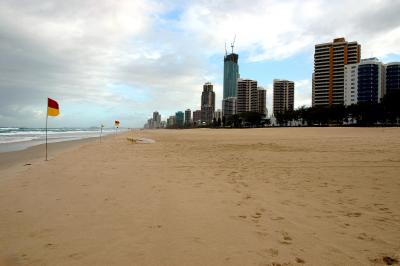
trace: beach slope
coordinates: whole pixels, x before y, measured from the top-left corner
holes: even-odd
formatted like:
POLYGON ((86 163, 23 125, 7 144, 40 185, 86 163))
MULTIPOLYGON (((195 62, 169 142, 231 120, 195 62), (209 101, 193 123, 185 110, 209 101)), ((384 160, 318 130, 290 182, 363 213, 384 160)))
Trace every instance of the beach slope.
POLYGON ((385 265, 390 259, 394 263, 400 259, 400 128, 281 128, 273 129, 214 130, 208 129, 139 131, 133 136, 156 140, 151 144, 136 144, 127 141, 132 132, 105 139, 103 143, 89 142, 57 154, 47 162, 38 160, 28 166, 22 162, 16 166, 0 172, 0 265, 303 265, 385 265))

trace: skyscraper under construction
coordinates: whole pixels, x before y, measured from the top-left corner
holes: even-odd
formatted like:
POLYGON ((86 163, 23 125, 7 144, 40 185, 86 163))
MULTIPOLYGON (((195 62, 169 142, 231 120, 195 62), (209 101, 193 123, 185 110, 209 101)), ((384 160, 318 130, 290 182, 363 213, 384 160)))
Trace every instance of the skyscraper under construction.
POLYGON ((236 102, 235 98, 237 97, 237 81, 240 77, 239 73, 238 58, 239 56, 233 52, 235 39, 231 45, 232 51, 229 55, 226 50, 224 60, 223 95, 223 101, 222 105, 223 109, 223 115, 231 115, 233 110, 237 107, 231 106, 233 108, 226 109, 225 106, 230 106, 228 103, 236 102))

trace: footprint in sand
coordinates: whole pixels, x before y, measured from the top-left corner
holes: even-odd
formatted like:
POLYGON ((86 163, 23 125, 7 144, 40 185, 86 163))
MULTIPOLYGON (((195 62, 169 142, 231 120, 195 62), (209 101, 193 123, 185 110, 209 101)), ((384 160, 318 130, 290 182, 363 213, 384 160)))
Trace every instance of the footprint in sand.
POLYGON ((346 216, 351 217, 359 217, 363 214, 359 212, 349 212, 351 213, 347 213, 346 216))
POLYGON ((306 262, 302 259, 298 257, 296 257, 296 263, 303 264, 306 262))
POLYGON ((269 248, 271 249, 267 249, 267 252, 273 257, 275 257, 279 255, 279 251, 277 249, 269 248))
POLYGON ((264 238, 268 236, 269 234, 267 232, 261 231, 257 231, 256 234, 262 238, 264 238))
POLYGON ((162 227, 162 225, 151 225, 147 227, 150 229, 161 229, 162 227))
POLYGON ((251 220, 255 223, 258 223, 260 218, 261 218, 262 214, 260 212, 256 212, 255 214, 250 217, 254 218, 251 220))
POLYGON ((249 185, 245 182, 241 181, 243 182, 238 183, 244 187, 248 187, 249 185))
POLYGON ((371 236, 369 236, 369 235, 365 233, 362 233, 358 235, 357 238, 361 240, 364 240, 375 241, 375 238, 371 236))
POLYGON ((371 262, 375 264, 393 265, 399 264, 399 260, 393 257, 389 256, 384 256, 381 258, 370 259, 371 262))
POLYGON ((253 197, 249 194, 247 194, 244 199, 247 200, 251 199, 253 197))
POLYGON ((288 245, 293 244, 291 243, 292 239, 287 232, 282 232, 283 241, 282 239, 280 242, 282 244, 288 245))
POLYGON ((84 257, 86 255, 83 253, 74 253, 70 254, 67 256, 73 259, 80 259, 84 257))
POLYGON ((51 243, 47 243, 45 246, 45 247, 50 248, 55 248, 55 244, 51 243))

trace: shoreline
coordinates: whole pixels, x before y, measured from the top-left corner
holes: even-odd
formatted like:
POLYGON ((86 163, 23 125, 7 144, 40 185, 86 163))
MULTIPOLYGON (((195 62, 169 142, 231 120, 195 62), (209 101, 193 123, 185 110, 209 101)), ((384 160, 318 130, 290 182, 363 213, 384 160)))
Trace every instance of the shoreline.
MULTIPOLYGON (((45 160, 45 144, 39 144, 32 146, 28 147, 22 150, 0 152, 0 171, 7 170, 14 167, 19 166, 23 167, 27 164, 33 164, 34 162, 43 161, 45 160)), ((92 137, 88 138, 73 140, 67 140, 58 142, 48 143, 48 156, 49 160, 50 160, 61 153, 68 150, 76 148, 88 143, 92 143, 99 139, 97 137, 92 137)), ((109 136, 105 136, 104 139, 109 136)))

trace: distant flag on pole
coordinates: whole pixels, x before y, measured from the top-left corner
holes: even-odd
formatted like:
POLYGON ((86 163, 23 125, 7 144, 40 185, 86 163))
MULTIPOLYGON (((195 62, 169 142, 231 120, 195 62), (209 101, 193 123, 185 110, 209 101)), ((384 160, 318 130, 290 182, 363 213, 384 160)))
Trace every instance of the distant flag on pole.
POLYGON ((115 126, 118 127, 119 127, 120 123, 120 121, 116 120, 115 121, 115 126))
POLYGON ((58 116, 60 114, 59 107, 58 103, 55 100, 48 98, 48 108, 47 112, 48 116, 58 116))
POLYGON ((57 116, 60 114, 59 107, 58 103, 55 100, 48 98, 48 104, 46 118, 46 126, 45 130, 46 138, 45 146, 46 152, 46 158, 45 156, 46 162, 48 159, 48 120, 48 116, 57 116))
POLYGON ((105 127, 104 124, 101 124, 100 130, 101 128, 100 133, 100 142, 101 144, 102 132, 103 128, 105 127))

